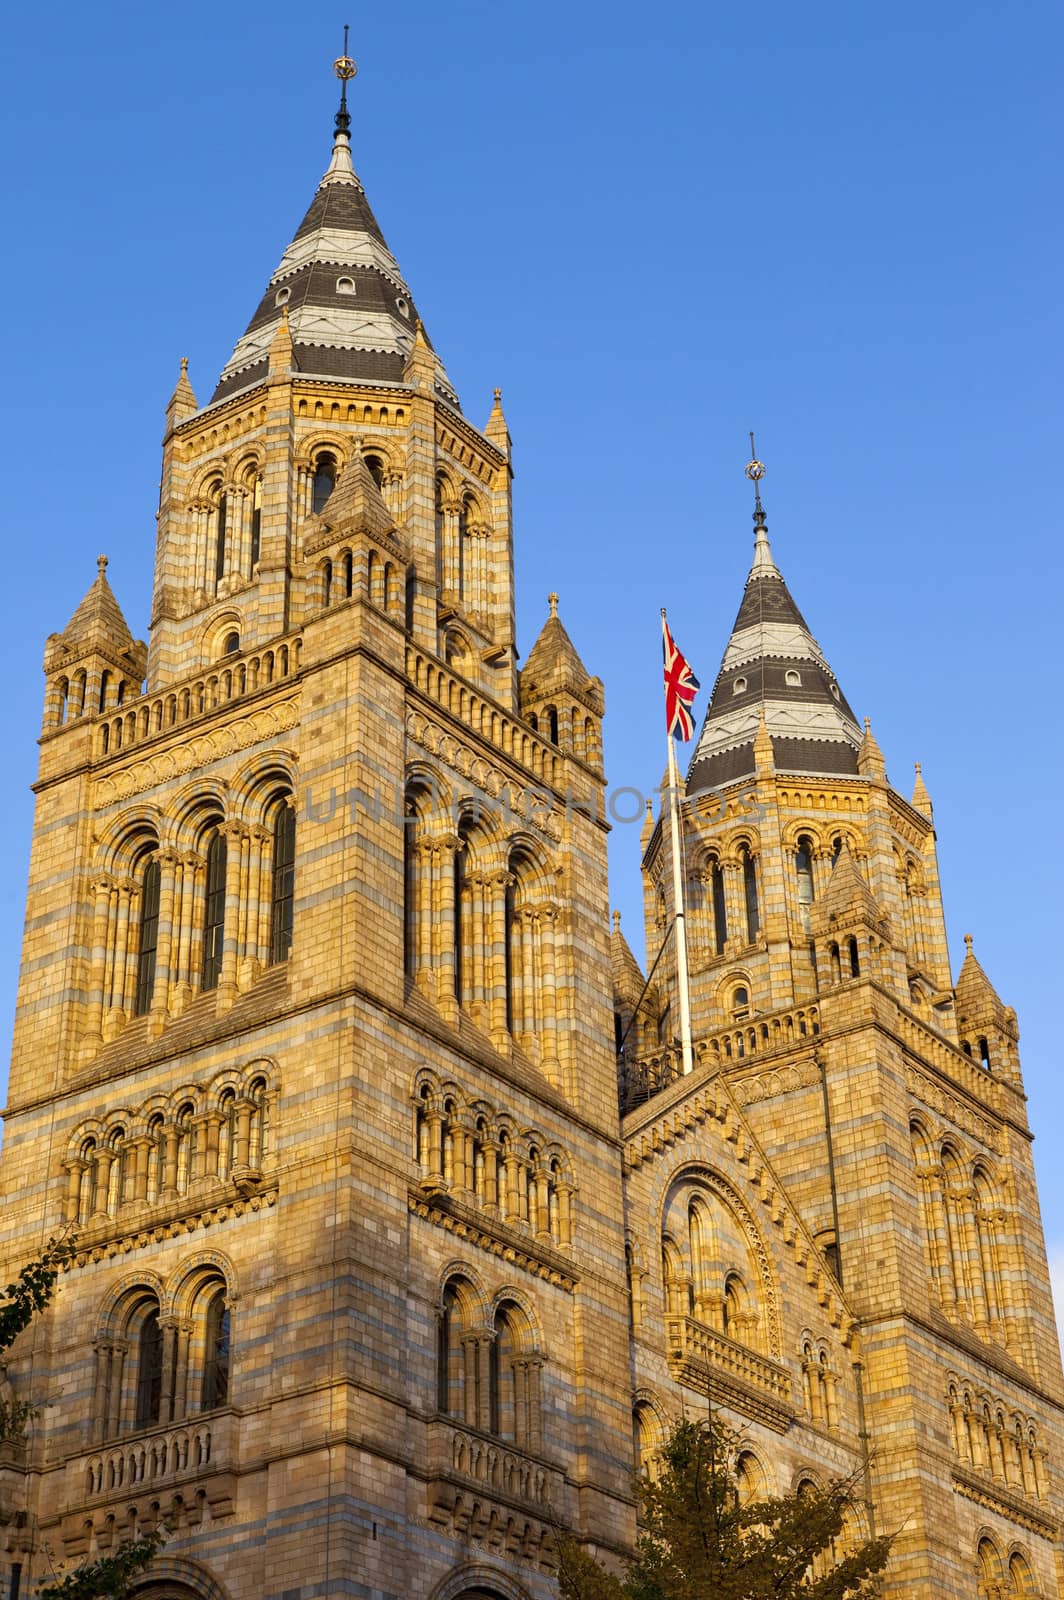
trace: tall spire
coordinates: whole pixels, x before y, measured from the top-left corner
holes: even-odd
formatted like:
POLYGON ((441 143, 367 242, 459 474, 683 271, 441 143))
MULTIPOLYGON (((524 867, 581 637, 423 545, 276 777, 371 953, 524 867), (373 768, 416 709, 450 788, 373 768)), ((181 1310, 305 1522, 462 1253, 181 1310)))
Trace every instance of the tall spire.
POLYGON ((350 149, 350 130, 351 118, 347 106, 347 83, 357 75, 357 65, 348 54, 349 24, 344 24, 344 53, 334 61, 334 73, 341 83, 340 105, 335 117, 333 150, 330 165, 322 181, 326 183, 340 181, 356 181, 350 149))
POLYGON ((755 776, 758 757, 754 746, 762 726, 760 760, 765 765, 765 736, 770 740, 776 770, 782 773, 857 775, 861 730, 829 665, 793 599, 772 554, 759 486, 766 470, 755 454, 744 471, 755 487, 753 559, 739 612, 716 680, 688 776, 689 793, 755 776))
MULTIPOLYGON (((336 114, 331 158, 311 205, 272 277, 212 396, 212 404, 263 380, 269 369, 269 350, 283 313, 287 312, 292 342, 292 371, 313 377, 361 383, 402 384, 418 326, 418 313, 411 293, 385 241, 352 162, 347 87, 358 71, 348 52, 346 27, 344 52, 332 65, 342 89, 336 114)), ((457 409, 458 399, 425 334, 431 356, 434 390, 457 409)))

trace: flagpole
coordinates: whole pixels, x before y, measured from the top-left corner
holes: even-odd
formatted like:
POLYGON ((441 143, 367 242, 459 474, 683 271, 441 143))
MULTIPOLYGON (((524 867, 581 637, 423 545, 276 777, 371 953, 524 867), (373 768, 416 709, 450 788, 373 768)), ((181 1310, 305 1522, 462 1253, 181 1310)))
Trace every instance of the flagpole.
MULTIPOLYGON (((681 1046, 683 1075, 689 1075, 693 1069, 693 1054, 685 912, 684 879, 680 829, 679 776, 675 751, 675 739, 668 729, 667 736, 674 913, 675 922, 681 1046)), ((666 612, 662 607, 663 635, 666 622, 666 612)))

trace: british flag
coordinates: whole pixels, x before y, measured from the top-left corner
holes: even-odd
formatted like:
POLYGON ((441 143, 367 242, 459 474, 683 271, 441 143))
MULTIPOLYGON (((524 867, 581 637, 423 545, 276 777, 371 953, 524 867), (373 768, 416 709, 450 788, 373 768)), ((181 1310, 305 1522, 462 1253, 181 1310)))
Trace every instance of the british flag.
POLYGON ((691 709, 700 686, 699 681, 694 675, 690 665, 673 641, 663 608, 662 619, 664 662, 664 678, 667 730, 671 736, 687 742, 694 736, 694 722, 691 709))

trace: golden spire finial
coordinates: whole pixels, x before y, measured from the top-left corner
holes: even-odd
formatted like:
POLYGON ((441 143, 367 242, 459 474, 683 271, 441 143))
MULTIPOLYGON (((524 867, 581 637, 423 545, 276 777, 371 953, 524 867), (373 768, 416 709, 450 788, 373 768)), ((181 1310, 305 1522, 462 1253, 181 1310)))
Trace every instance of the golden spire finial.
POLYGON ((745 469, 745 476, 755 485, 755 505, 754 520, 756 527, 764 524, 764 514, 760 496, 760 481, 765 474, 765 468, 763 464, 757 457, 753 430, 749 434, 751 446, 751 459, 745 469))
POLYGON ((558 614, 559 594, 553 590, 548 596, 548 600, 550 608, 550 616, 555 619, 558 614))
POLYGON ((348 134, 350 127, 350 116, 347 109, 346 91, 348 82, 356 76, 358 69, 356 63, 348 54, 348 46, 349 24, 344 24, 344 43, 343 54, 333 62, 334 75, 342 82, 340 107, 335 120, 336 134, 348 134))

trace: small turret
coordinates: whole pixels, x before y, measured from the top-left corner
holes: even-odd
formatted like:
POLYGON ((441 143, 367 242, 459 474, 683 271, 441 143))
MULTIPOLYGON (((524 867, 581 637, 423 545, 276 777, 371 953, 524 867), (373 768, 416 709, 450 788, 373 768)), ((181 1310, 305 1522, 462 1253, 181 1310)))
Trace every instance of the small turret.
POLYGON ((872 731, 870 718, 864 717, 864 733, 859 747, 857 762, 859 773, 863 776, 887 781, 885 761, 882 751, 872 731))
POLYGON ((308 518, 304 538, 304 556, 311 580, 311 608, 329 606, 361 595, 397 621, 401 611, 401 573, 405 568, 405 551, 393 517, 386 506, 363 454, 363 441, 356 437, 352 454, 321 513, 308 518))
POLYGON ((169 436, 179 424, 198 409, 197 401, 188 376, 188 357, 182 357, 180 367, 180 375, 167 407, 166 414, 166 435, 169 436))
POLYGON ((604 711, 604 691, 600 678, 589 675, 558 615, 558 595, 552 592, 549 598, 550 613, 520 673, 520 710, 541 735, 567 753, 571 753, 595 768, 601 768, 601 721, 604 711))
POLYGON ((501 390, 497 387, 494 391, 494 403, 484 431, 485 435, 508 460, 510 456, 512 443, 501 402, 501 390))
POLYGON ((147 644, 134 640, 106 577, 108 558, 103 554, 97 560, 98 574, 64 630, 48 638, 44 658, 47 687, 43 729, 46 733, 88 715, 111 710, 140 693, 147 665, 147 644))
POLYGON ((929 819, 933 821, 933 808, 930 796, 922 775, 921 765, 918 761, 915 765, 915 781, 911 803, 913 808, 929 819))
POLYGON ((849 980, 882 973, 881 951, 889 941, 890 930, 889 921, 868 885, 847 843, 844 839, 823 894, 813 907, 811 920, 818 951, 817 969, 832 987, 849 980))
POLYGON ((974 953, 972 934, 964 934, 966 953, 955 987, 958 1032, 964 1052, 989 1072, 995 1073, 1020 1086, 1022 1082, 1018 1053, 1019 1030, 1015 1010, 1003 1003, 974 953))

